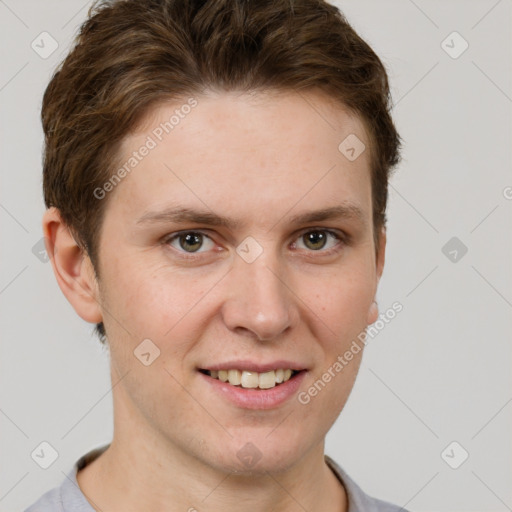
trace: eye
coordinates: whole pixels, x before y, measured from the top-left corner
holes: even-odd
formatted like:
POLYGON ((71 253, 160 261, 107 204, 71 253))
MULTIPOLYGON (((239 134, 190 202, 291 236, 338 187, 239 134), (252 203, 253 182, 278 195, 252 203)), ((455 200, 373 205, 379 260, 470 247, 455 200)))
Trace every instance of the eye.
POLYGON ((302 249, 304 247, 312 251, 320 251, 325 248, 324 252, 329 252, 329 250, 336 247, 341 242, 341 238, 339 235, 332 231, 320 229, 314 229, 316 230, 311 230, 304 233, 300 236, 294 246, 302 249), (301 247, 302 243, 303 247, 301 247))
POLYGON ((175 234, 166 240, 166 243, 179 250, 189 253, 194 253, 203 252, 213 248, 215 244, 208 236, 200 232, 189 231, 175 234))

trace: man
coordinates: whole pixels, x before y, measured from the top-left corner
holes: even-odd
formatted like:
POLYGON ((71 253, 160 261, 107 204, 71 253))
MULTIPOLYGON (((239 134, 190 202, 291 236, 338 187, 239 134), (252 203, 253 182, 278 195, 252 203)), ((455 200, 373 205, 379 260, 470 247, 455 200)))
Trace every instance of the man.
POLYGON ((325 436, 344 407, 354 383, 363 353, 365 328, 379 318, 375 296, 384 265, 387 179, 399 159, 399 138, 389 114, 387 76, 379 59, 333 6, 313 0, 256 2, 226 1, 127 0, 101 4, 91 11, 74 47, 48 86, 41 111, 45 133, 44 189, 46 206, 43 228, 57 281, 66 297, 83 320, 96 324, 98 333, 110 352, 114 407, 114 434, 112 443, 82 456, 60 487, 48 492, 27 511, 135 511, 300 510, 334 512, 393 511, 399 508, 366 495, 338 464, 324 454, 325 436))

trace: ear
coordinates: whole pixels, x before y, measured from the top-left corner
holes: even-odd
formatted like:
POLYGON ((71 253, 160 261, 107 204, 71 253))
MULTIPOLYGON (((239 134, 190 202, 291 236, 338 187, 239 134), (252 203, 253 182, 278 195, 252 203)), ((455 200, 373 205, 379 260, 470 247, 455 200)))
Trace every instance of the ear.
MULTIPOLYGON (((376 295, 378 284, 383 272, 385 260, 386 238, 386 231, 385 227, 383 227, 380 234, 378 242, 378 246, 376 249, 376 276, 375 293, 376 295)), ((368 325, 374 323, 378 318, 379 313, 378 306, 377 302, 374 300, 370 306, 367 321, 368 325)))
POLYGON ((51 207, 44 213, 42 224, 45 240, 46 250, 52 264, 53 270, 59 286, 65 296, 80 317, 88 322, 97 323, 103 321, 99 301, 99 292, 98 285, 92 264, 89 257, 77 244, 71 232, 62 220, 58 209, 51 207))
POLYGON ((384 267, 385 261, 385 254, 387 238, 386 237, 386 228, 382 227, 379 239, 378 245, 378 249, 376 253, 376 265, 377 281, 377 285, 382 275, 384 267))

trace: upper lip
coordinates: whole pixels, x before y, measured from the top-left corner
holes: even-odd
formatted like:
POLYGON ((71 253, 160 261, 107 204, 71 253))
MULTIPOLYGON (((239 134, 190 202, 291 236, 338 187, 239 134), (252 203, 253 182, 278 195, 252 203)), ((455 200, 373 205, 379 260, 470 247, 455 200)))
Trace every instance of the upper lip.
POLYGON ((200 367, 200 369, 213 371, 237 369, 243 371, 250 371, 260 373, 268 372, 268 371, 280 369, 290 369, 298 371, 306 369, 305 365, 302 364, 295 361, 285 360, 278 360, 266 363, 258 363, 248 360, 235 360, 227 362, 200 367))

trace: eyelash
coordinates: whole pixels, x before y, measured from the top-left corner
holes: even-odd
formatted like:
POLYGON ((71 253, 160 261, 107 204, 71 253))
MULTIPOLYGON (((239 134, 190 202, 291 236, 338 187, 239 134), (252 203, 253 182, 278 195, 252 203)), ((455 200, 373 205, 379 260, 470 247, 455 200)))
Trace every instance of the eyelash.
MULTIPOLYGON (((350 239, 347 234, 342 234, 332 230, 324 228, 309 228, 298 235, 295 240, 297 240, 309 233, 319 232, 326 233, 339 242, 333 247, 327 250, 320 249, 316 251, 314 250, 309 250, 306 252, 317 253, 324 255, 331 255, 341 251, 344 246, 349 244, 350 239)), ((201 230, 186 230, 168 235, 162 239, 163 244, 169 245, 174 241, 187 234, 199 234, 209 239, 213 242, 212 238, 208 234, 201 230)), ((192 253, 188 253, 182 249, 177 249, 172 247, 183 259, 194 260, 201 258, 203 253, 207 251, 192 253)))

